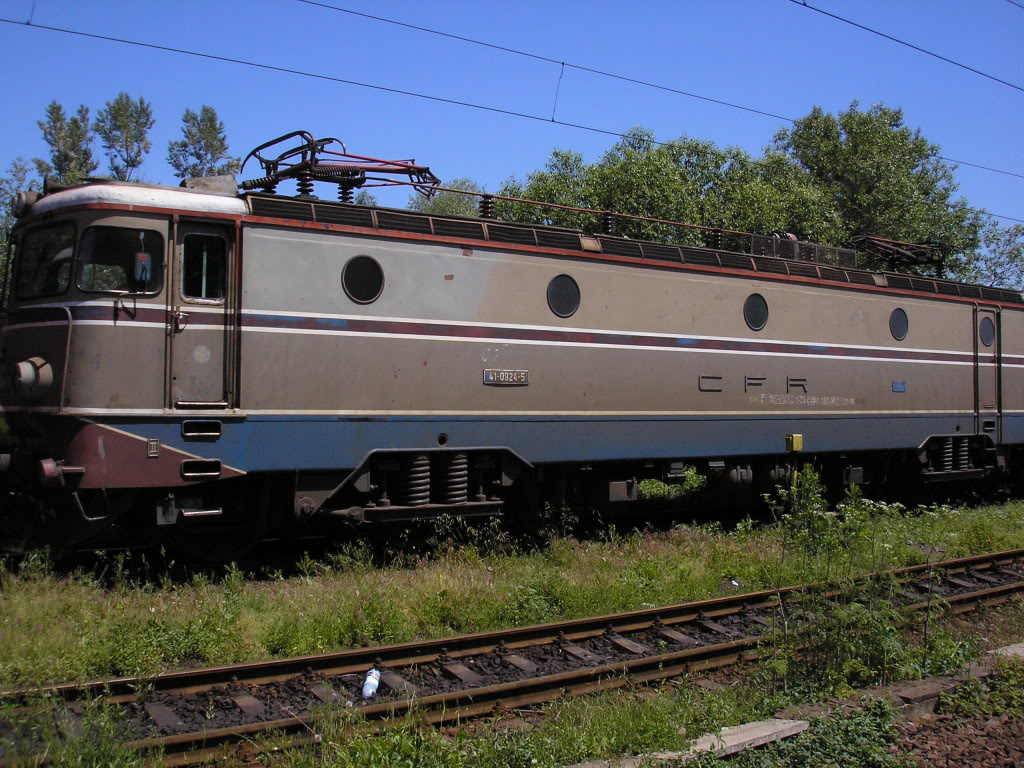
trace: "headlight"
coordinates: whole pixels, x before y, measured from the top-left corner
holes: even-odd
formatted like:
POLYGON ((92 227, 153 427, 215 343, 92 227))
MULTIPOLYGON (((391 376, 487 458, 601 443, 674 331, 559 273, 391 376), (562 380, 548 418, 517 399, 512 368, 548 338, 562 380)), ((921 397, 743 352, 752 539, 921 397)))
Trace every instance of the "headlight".
POLYGON ((16 364, 14 375, 16 389, 23 394, 28 394, 32 392, 50 387, 53 382, 53 370, 49 363, 40 357, 34 357, 16 364))

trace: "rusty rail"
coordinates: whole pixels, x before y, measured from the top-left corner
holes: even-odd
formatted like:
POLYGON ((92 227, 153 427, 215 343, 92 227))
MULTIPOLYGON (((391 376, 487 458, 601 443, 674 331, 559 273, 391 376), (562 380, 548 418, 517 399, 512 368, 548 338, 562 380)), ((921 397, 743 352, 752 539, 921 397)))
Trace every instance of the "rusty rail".
MULTIPOLYGON (((616 632, 633 632, 651 628, 658 622, 667 626, 694 621, 699 616, 717 618, 756 608, 773 606, 777 600, 815 590, 829 591, 836 585, 816 583, 613 614, 445 638, 329 653, 166 673, 152 677, 127 677, 19 691, 0 692, 0 700, 33 695, 56 695, 68 700, 106 696, 119 703, 134 700, 136 690, 143 687, 154 692, 195 692, 238 681, 260 684, 286 680, 308 670, 333 675, 364 671, 375 663, 390 667, 429 663, 444 653, 456 658, 489 652, 501 644, 512 649, 553 642, 561 635, 573 641, 602 635, 611 626, 616 632)), ((907 579, 936 569, 951 573, 996 567, 1024 558, 1024 548, 902 568, 875 574, 907 579)))
MULTIPOLYGON (((569 640, 578 641, 603 635, 610 629, 617 633, 628 633, 730 616, 761 608, 775 608, 782 602, 795 603, 811 593, 827 598, 840 593, 835 584, 819 583, 642 610, 436 640, 164 674, 153 678, 129 677, 0 694, 0 698, 54 695, 69 701, 100 695, 114 704, 136 701, 136 690, 143 685, 151 692, 189 694, 240 682, 253 685, 286 680, 311 670, 328 676, 364 671, 373 664, 394 668, 426 664, 444 657, 457 658, 485 654, 500 648, 511 650, 569 640)), ((630 682, 647 682, 732 664, 754 652, 762 639, 754 634, 724 642, 612 662, 529 679, 414 698, 396 699, 359 707, 359 713, 370 720, 387 720, 415 710, 429 723, 442 723, 510 708, 538 705, 564 696, 614 689, 630 682)), ((128 743, 129 748, 162 751, 168 765, 186 765, 207 762, 223 754, 224 746, 274 731, 285 733, 298 746, 312 737, 312 717, 298 716, 193 733, 149 738, 128 743)), ((869 579, 888 577, 901 582, 931 580, 938 571, 947 576, 970 571, 975 574, 1005 567, 1024 560, 1024 548, 903 568, 872 575, 869 579)), ((1024 592, 1024 581, 1013 582, 962 594, 923 599, 903 607, 919 611, 939 603, 957 614, 1008 600, 1013 593, 1024 592)))

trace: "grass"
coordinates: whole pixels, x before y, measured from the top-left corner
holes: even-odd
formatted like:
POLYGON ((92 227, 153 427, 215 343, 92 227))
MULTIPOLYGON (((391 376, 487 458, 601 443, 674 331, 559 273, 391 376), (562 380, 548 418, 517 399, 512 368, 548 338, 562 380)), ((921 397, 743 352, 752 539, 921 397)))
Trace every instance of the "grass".
MULTIPOLYGON (((309 748, 273 751, 284 742, 271 736, 260 743, 268 749, 259 756, 259 764, 281 768, 371 768, 389 766, 425 768, 548 768, 627 755, 682 750, 695 738, 722 727, 770 717, 783 706, 816 701, 836 691, 833 678, 810 663, 791 677, 799 685, 781 686, 772 672, 762 667, 732 684, 712 691, 681 678, 653 688, 639 686, 608 693, 557 702, 526 713, 513 712, 460 729, 441 730, 419 722, 415 713, 381 734, 350 708, 323 708, 312 721, 309 734, 313 742, 309 748)), ((892 749, 895 742, 894 711, 884 702, 870 701, 861 709, 815 719, 807 733, 779 745, 737 756, 728 762, 705 760, 699 766, 728 768, 810 768, 820 766, 866 766, 870 768, 908 768, 912 764, 892 749)), ((55 763, 62 766, 131 768, 147 764, 146 757, 127 752, 120 744, 123 726, 110 707, 91 701, 83 714, 83 736, 62 740, 54 734, 36 734, 35 743, 45 742, 55 763)), ((881 640, 890 651, 878 675, 892 679, 925 671, 906 667, 905 661, 919 656, 923 648, 920 635, 910 632, 889 633, 879 623, 862 625, 860 633, 875 637, 847 644, 848 682, 858 681, 872 662, 873 649, 881 640)), ((1023 708, 1024 666, 1006 664, 996 677, 943 700, 944 710, 1019 715, 1023 708)), ((929 671, 950 671, 970 661, 972 654, 935 654, 929 671)), ((1024 602, 1000 608, 998 624, 1015 627, 1024 616, 1024 602)), ((250 749, 243 744, 237 758, 221 762, 225 767, 255 765, 250 749)), ((6 753, 12 765, 20 765, 15 754, 6 753)), ((978 641, 966 645, 976 650, 978 641)))
POLYGON ((121 675, 147 675, 176 668, 324 652, 370 644, 399 642, 619 611, 829 578, 843 578, 874 570, 1024 545, 1024 502, 964 510, 941 506, 908 513, 900 507, 853 498, 836 513, 814 499, 776 499, 776 523, 762 527, 746 522, 730 533, 713 526, 680 526, 668 531, 621 536, 609 529, 601 540, 577 540, 567 535, 556 536, 541 550, 519 552, 497 528, 471 529, 454 524, 440 532, 432 556, 414 560, 405 555, 384 568, 372 563, 365 550, 352 545, 322 559, 302 561, 299 575, 251 581, 234 566, 215 579, 200 574, 186 581, 132 576, 119 558, 104 559, 107 575, 82 570, 62 575, 37 554, 0 573, 0 687, 7 688, 121 675))
POLYGON ((1003 661, 998 664, 994 675, 986 679, 971 679, 952 692, 940 696, 938 711, 945 714, 949 714, 965 718, 1003 716, 1018 718, 1024 717, 1024 663, 1018 661, 1003 661))

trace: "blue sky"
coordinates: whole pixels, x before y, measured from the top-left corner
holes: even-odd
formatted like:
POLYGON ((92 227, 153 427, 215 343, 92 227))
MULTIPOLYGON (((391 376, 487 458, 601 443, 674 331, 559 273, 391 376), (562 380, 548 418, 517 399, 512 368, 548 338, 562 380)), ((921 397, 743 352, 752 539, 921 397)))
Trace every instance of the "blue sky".
MULTIPOLYGON (((471 37, 792 117, 804 116, 815 104, 835 113, 855 100, 904 108, 907 124, 918 128, 949 157, 1024 174, 1024 93, 835 21, 786 0, 678 0, 674 2, 489 2, 385 0, 323 0, 331 4, 471 37)), ((157 119, 143 176, 147 181, 175 183, 165 159, 167 142, 180 136, 180 115, 186 107, 214 106, 224 120, 233 152, 240 155, 267 139, 298 128, 343 139, 352 153, 414 159, 430 165, 443 180, 467 175, 494 191, 503 179, 541 167, 553 147, 576 149, 595 160, 614 139, 579 130, 302 77, 0 23, 5 75, 0 91, 0 167, 16 156, 46 156, 36 123, 52 98, 71 109, 83 102, 95 111, 122 90, 152 101, 157 119)), ((243 59, 550 117, 561 67, 288 0, 77 0, 0 0, 0 17, 62 27, 243 59)), ((808 0, 812 4, 1024 87, 1024 9, 1004 0, 808 0)), ((759 152, 785 122, 566 68, 559 87, 557 118, 618 132, 642 124, 662 140, 687 135, 759 152)), ((1024 179, 961 166, 956 175, 971 205, 1024 220, 1024 179)), ((405 191, 381 199, 384 204, 405 205, 405 191)))

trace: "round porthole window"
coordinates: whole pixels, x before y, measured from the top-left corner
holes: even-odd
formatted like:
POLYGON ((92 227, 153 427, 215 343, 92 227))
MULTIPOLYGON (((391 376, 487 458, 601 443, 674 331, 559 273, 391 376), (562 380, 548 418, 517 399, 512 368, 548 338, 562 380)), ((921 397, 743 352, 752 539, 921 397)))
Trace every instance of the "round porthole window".
POLYGON ((348 261, 343 268, 341 279, 344 290, 350 299, 356 303, 365 304, 371 303, 379 297, 384 287, 384 276, 380 265, 372 258, 368 256, 356 256, 348 261))
POLYGON ((986 316, 981 321, 979 325, 979 338, 983 345, 987 347, 992 346, 995 338, 995 328, 994 323, 990 317, 986 316))
POLYGON ((907 336, 909 325, 908 317, 905 311, 900 308, 892 310, 889 320, 889 326, 891 334, 894 339, 902 341, 907 336))
POLYGON ((575 280, 567 274, 561 274, 551 280, 547 289, 547 300, 549 307, 553 313, 560 317, 565 318, 572 316, 578 310, 580 303, 580 290, 575 280))
POLYGON ((743 306, 743 314, 745 322, 751 330, 758 331, 762 330, 767 324, 769 314, 767 302, 762 295, 756 293, 749 295, 743 306))

